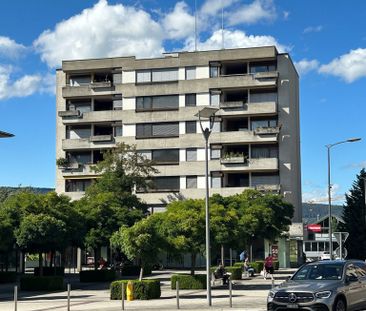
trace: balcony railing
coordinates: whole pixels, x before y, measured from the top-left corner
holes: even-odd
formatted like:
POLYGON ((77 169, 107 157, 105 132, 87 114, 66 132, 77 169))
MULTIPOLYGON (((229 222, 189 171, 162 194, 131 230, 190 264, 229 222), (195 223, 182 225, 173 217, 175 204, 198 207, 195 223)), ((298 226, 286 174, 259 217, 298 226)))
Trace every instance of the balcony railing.
POLYGON ((89 87, 93 89, 100 88, 111 88, 112 86, 112 82, 110 81, 103 81, 99 82, 94 82, 90 83, 89 87))
POLYGON ((80 117, 81 115, 80 111, 78 110, 70 110, 66 111, 59 111, 58 114, 59 117, 80 117))
POLYGON ((260 185, 256 185, 255 188, 256 190, 261 191, 278 192, 280 191, 280 185, 278 184, 262 184, 260 185))
POLYGON ((220 159, 220 163, 223 164, 248 164, 248 160, 247 156, 230 156, 230 155, 220 159))
POLYGON ((259 135, 269 135, 278 134, 280 131, 280 127, 258 127, 254 130, 254 134, 259 135))
POLYGON ((109 135, 101 135, 91 136, 90 138, 90 142, 108 142, 113 140, 113 136, 111 134, 109 135))
POLYGON ((226 102, 220 102, 220 108, 241 108, 245 106, 245 101, 230 101, 226 102))

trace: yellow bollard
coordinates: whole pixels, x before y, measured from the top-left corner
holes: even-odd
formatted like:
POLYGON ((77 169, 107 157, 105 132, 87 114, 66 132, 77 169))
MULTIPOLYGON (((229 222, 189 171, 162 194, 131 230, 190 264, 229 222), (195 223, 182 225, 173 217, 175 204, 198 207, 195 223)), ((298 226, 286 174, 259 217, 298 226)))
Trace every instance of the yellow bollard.
POLYGON ((131 301, 134 300, 133 295, 133 283, 130 281, 128 281, 127 286, 127 301, 131 301))

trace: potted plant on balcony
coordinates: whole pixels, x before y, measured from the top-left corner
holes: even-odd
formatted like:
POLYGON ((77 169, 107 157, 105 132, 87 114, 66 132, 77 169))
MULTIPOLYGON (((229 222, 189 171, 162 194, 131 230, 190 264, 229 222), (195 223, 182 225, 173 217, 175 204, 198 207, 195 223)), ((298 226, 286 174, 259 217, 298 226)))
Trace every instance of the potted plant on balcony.
POLYGON ((225 153, 224 157, 222 158, 221 162, 225 164, 238 163, 245 163, 247 162, 248 156, 243 153, 237 152, 227 152, 229 153, 225 153))
POLYGON ((68 167, 70 163, 68 159, 66 158, 61 157, 56 160, 56 165, 60 168, 64 168, 68 167))

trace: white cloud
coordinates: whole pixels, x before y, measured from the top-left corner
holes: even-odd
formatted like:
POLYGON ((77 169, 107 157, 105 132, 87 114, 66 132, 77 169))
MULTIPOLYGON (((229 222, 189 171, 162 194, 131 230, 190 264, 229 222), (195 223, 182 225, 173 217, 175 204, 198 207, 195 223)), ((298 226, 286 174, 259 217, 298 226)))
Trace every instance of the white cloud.
POLYGON ((241 6, 234 11, 228 15, 228 22, 230 26, 241 24, 253 24, 262 20, 272 20, 276 18, 276 9, 272 0, 256 0, 250 4, 241 6))
POLYGON ((213 16, 217 14, 221 9, 224 9, 231 6, 233 4, 239 0, 207 0, 203 5, 200 11, 203 15, 213 16))
POLYGON ((310 26, 304 29, 303 33, 305 34, 315 32, 319 32, 323 30, 323 26, 321 25, 317 25, 319 26, 310 26))
POLYGON ((358 163, 352 163, 344 167, 347 169, 351 168, 352 169, 356 168, 358 169, 362 169, 366 168, 366 161, 362 161, 358 163))
POLYGON ((332 60, 329 64, 322 65, 319 70, 320 73, 327 74, 339 77, 346 81, 346 82, 350 83, 358 79, 366 76, 366 49, 359 48, 350 52, 332 60))
MULTIPOLYGON (((283 52, 289 49, 289 48, 281 44, 279 44, 275 38, 271 36, 262 36, 248 35, 244 32, 239 30, 229 31, 231 30, 224 30, 224 36, 225 48, 244 48, 251 47, 270 46, 275 45, 279 51, 283 52)), ((216 30, 206 41, 198 43, 198 50, 211 50, 220 49, 222 46, 222 35, 221 30, 216 30)), ((194 38, 189 38, 186 42, 185 49, 190 51, 194 50, 194 38)))
POLYGON ((45 92, 50 93, 54 92, 54 87, 52 90, 52 84, 54 80, 50 74, 43 76, 39 74, 29 75, 24 75, 17 79, 12 79, 12 75, 14 72, 14 68, 11 66, 6 66, 0 65, 0 100, 2 100, 14 97, 25 97, 31 95, 35 93, 43 93, 45 92))
POLYGON ((17 43, 13 40, 7 37, 1 36, 0 37, 0 57, 15 58, 19 57, 26 49, 24 45, 17 43))
POLYGON ((185 2, 178 2, 175 6, 173 11, 169 13, 163 18, 162 23, 165 31, 168 38, 177 40, 188 37, 194 33, 194 29, 195 17, 189 13, 189 8, 185 2))
POLYGON ((163 51, 162 43, 163 37, 163 29, 149 14, 142 10, 120 4, 113 5, 109 5, 106 0, 101 0, 91 8, 84 9, 81 13, 61 22, 56 25, 54 30, 45 30, 34 42, 34 47, 41 55, 41 59, 47 63, 50 68, 58 67, 63 59, 73 59, 103 57, 109 57, 127 55, 135 55, 138 57, 150 57, 160 55, 163 51))
MULTIPOLYGON (((309 189, 309 191, 305 192, 303 192, 302 196, 302 200, 303 202, 314 203, 324 203, 328 202, 328 189, 327 187, 325 188, 317 188, 309 189)), ((345 195, 342 193, 340 193, 340 186, 337 184, 333 184, 331 191, 331 195, 332 203, 343 203, 345 199, 345 195)))
POLYGON ((319 66, 319 61, 315 60, 308 60, 305 58, 298 62, 295 62, 295 66, 297 70, 300 75, 303 75, 313 70, 316 70, 319 66))

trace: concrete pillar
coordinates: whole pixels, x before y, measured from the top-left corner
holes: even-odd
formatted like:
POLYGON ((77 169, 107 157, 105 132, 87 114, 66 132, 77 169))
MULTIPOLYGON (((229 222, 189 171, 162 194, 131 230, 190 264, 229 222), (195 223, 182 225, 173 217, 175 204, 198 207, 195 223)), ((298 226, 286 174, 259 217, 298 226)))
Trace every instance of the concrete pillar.
POLYGON ((82 252, 81 248, 77 248, 77 270, 79 273, 82 269, 82 252))

